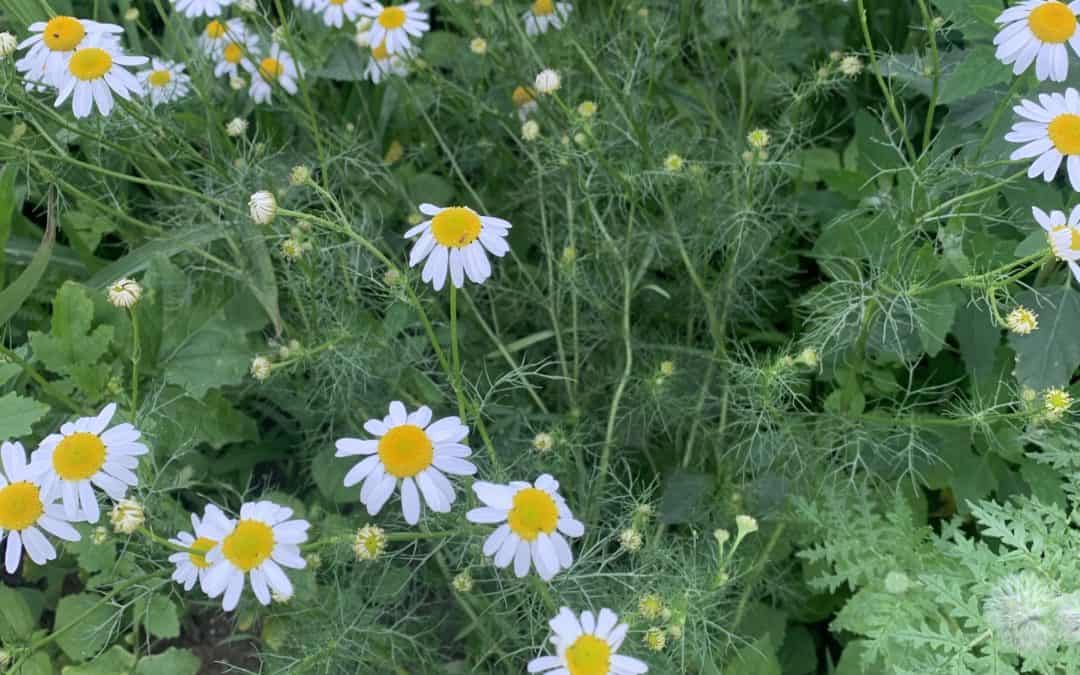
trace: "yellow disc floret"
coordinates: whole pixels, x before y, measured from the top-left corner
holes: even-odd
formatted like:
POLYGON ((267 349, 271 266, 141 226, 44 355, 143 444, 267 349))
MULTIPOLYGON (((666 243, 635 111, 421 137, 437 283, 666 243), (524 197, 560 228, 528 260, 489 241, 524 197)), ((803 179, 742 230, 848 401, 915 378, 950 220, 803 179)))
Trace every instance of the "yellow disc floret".
POLYGON ((89 479, 101 470, 106 458, 106 447, 102 441, 97 435, 86 432, 77 432, 63 438, 57 445, 54 451, 52 459, 54 470, 61 479, 69 481, 77 481, 89 479))
POLYGON ((82 81, 88 81, 100 79, 109 71, 112 65, 112 58, 108 52, 100 48, 92 47, 78 50, 72 56, 69 63, 69 70, 72 75, 82 81))
POLYGON ((434 452, 433 444, 423 430, 415 425, 405 424, 390 429, 378 442, 378 454, 386 472, 398 478, 404 478, 414 476, 427 468, 432 464, 434 452))
POLYGON ((532 13, 536 16, 544 16, 554 14, 555 9, 553 0, 535 0, 532 5, 532 13))
POLYGON ((463 207, 450 207, 443 210, 433 218, 431 227, 433 236, 440 245, 452 248, 461 248, 469 245, 479 237, 482 227, 480 218, 473 210, 463 207))
POLYGON ((68 16, 58 16, 48 21, 43 32, 43 41, 50 50, 60 52, 70 51, 80 44, 85 35, 85 28, 79 20, 68 16))
POLYGON ((406 13, 402 8, 392 6, 386 8, 382 11, 377 19, 378 23, 384 28, 388 30, 396 29, 401 27, 405 24, 407 17, 406 13))
POLYGON ((284 65, 278 60, 270 57, 266 57, 260 62, 259 71, 260 75, 266 80, 275 80, 284 73, 284 65))
POLYGON ((256 520, 240 520, 233 532, 222 541, 222 555, 236 567, 245 572, 250 571, 258 567, 269 558, 273 552, 275 544, 275 538, 272 528, 263 522, 256 520))
POLYGON ((168 70, 156 70, 151 72, 147 79, 148 83, 152 86, 157 87, 163 87, 167 85, 171 82, 172 78, 171 72, 168 70))
POLYGON ((516 493, 512 502, 512 507, 508 515, 507 522, 512 532, 525 541, 533 541, 541 533, 550 534, 555 531, 558 521, 558 509, 552 497, 546 491, 536 488, 525 488, 516 493))
POLYGON ((190 561, 196 568, 203 569, 208 569, 210 565, 204 556, 215 547, 217 542, 204 537, 199 537, 189 547, 190 551, 189 556, 190 561))
POLYGON ((6 530, 21 531, 35 524, 44 512, 44 506, 41 500, 39 487, 30 482, 22 481, 9 484, 0 490, 0 530, 6 530))
POLYGON ((1041 41, 1047 43, 1063 43, 1073 36, 1076 30, 1077 22, 1076 16, 1068 6, 1060 2, 1052 1, 1038 6, 1029 14, 1028 22, 1031 32, 1041 41))
POLYGON ((205 35, 212 39, 219 39, 224 36, 226 29, 225 25, 221 22, 217 20, 213 20, 205 27, 205 35))
POLYGON ((223 49, 222 56, 225 61, 235 64, 240 62, 243 57, 243 52, 241 46, 235 42, 231 42, 223 49))
POLYGON ((1048 135, 1057 150, 1066 155, 1073 155, 1080 154, 1080 115, 1069 113, 1065 113, 1056 116, 1048 125, 1048 135))
POLYGON ((571 675, 605 675, 609 674, 611 650, 606 641, 590 634, 586 634, 577 638, 571 646, 565 652, 567 667, 571 675))

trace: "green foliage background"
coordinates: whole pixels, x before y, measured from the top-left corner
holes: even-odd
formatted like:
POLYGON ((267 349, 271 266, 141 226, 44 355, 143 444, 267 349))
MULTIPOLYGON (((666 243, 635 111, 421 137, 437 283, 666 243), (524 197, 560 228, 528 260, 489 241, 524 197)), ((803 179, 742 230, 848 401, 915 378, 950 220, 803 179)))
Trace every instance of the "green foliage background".
MULTIPOLYGON (((123 673, 519 673, 542 646, 557 606, 612 608, 633 627, 625 649, 659 673, 741 674, 1074 672, 1080 663, 1070 634, 1038 653, 1015 654, 987 624, 982 601, 1005 574, 1032 571, 1066 597, 1079 589, 1075 419, 1047 417, 1040 398, 1048 387, 1069 387, 1080 360, 1080 297, 1066 268, 1050 258, 1029 207, 1072 208, 1069 185, 1026 180, 1002 139, 1019 98, 1051 89, 994 61, 991 42, 1002 3, 985 0, 705 0, 577 2, 566 29, 528 39, 519 20, 528 3, 424 2, 435 18, 413 75, 375 86, 360 80, 367 55, 313 15, 265 1, 248 20, 267 38, 275 25, 308 71, 301 94, 256 108, 195 53, 195 24, 155 2, 48 2, 53 11, 124 24, 129 50, 185 60, 195 91, 173 107, 122 106, 113 116, 76 122, 44 96, 23 91, 9 61, 0 62, 0 316, 5 322, 0 370, 0 435, 30 446, 64 421, 115 400, 150 442, 136 492, 156 536, 171 537, 208 500, 231 508, 258 496, 288 504, 314 523, 319 563, 294 576, 296 596, 264 609, 247 599, 235 616, 169 582, 165 550, 145 535, 91 541, 91 528, 50 567, 25 566, 0 586, 0 642, 20 675, 123 673), (497 261, 492 280, 459 296, 462 383, 480 477, 504 482, 553 473, 588 532, 574 547, 576 564, 547 587, 494 570, 462 515, 473 498, 464 482, 454 512, 424 519, 424 527, 450 536, 401 538, 376 562, 356 561, 348 536, 370 520, 392 533, 409 533, 394 501, 373 520, 341 481, 350 463, 333 459, 333 439, 355 434, 393 398, 455 414, 454 382, 437 353, 451 342, 447 297, 387 268, 407 261, 406 223, 420 202, 463 204, 512 221, 510 257, 497 261), (525 142, 509 94, 546 66, 560 71, 563 88, 539 102, 540 138, 525 142), (264 228, 247 217, 247 196, 265 188, 289 211, 264 228), (128 275, 147 289, 132 314, 109 305, 103 289, 128 275), (1006 337, 999 317, 1020 303, 1039 313, 1038 331, 1006 337), (761 526, 734 550, 712 534, 749 513, 761 526), (637 608, 644 592, 660 594, 671 614, 650 621, 637 608), (648 652, 641 638, 654 624, 669 635, 663 651, 648 652), (272 377, 260 383, 248 374, 256 355, 273 360, 272 377), (224 127, 236 115, 251 122, 244 137, 229 138, 224 127), (454 591, 450 581, 466 570, 476 582, 471 592, 454 591), (300 259, 287 259, 280 244, 291 237, 305 246, 300 259), (295 165, 311 168, 312 183, 289 184, 295 165), (746 138, 758 127, 771 136, 761 153, 746 138), (644 538, 637 552, 619 543, 628 528, 644 538), (532 447, 536 433, 555 437, 551 451, 532 447), (474 36, 488 40, 486 56, 468 50, 474 36), (591 118, 576 110, 587 99, 599 107, 591 118), (383 159, 394 143, 405 151, 397 162, 383 159)), ((33 0, 0 0, 2 26, 20 36, 46 9, 33 0)))

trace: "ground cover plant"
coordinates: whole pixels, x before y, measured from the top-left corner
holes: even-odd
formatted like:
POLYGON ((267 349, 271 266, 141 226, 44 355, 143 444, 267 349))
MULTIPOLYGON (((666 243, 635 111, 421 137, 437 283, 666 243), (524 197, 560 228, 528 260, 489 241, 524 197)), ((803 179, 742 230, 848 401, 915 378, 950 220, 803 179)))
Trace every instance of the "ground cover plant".
POLYGON ((538 673, 563 674, 1068 673, 1080 670, 1080 461, 1073 378, 1080 360, 1080 4, 1048 0, 607 0, 595 2, 447 0, 382 4, 368 0, 0 0, 0 671, 25 675, 253 673, 538 673))

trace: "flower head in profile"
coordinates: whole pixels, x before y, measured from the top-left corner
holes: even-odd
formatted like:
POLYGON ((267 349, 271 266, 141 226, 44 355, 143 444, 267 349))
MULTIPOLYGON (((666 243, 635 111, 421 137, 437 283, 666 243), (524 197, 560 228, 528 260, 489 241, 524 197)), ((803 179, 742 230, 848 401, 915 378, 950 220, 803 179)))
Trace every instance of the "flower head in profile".
POLYGON ((141 434, 130 422, 108 427, 117 409, 116 403, 109 403, 97 416, 81 418, 61 425, 60 432, 48 435, 31 455, 31 469, 41 476, 42 489, 49 498, 60 495, 67 520, 83 519, 93 524, 100 519, 100 509, 94 487, 101 488, 114 502, 125 498, 129 486, 136 486, 139 480, 134 472, 138 464, 138 457, 149 452, 147 446, 139 442, 141 434))
POLYGON ((551 580, 561 569, 568 569, 573 562, 572 552, 565 537, 579 538, 584 532, 584 525, 574 518, 564 499, 558 492, 559 484, 551 475, 543 474, 533 483, 515 481, 505 485, 481 481, 473 483, 473 490, 484 506, 468 511, 467 518, 471 523, 500 525, 486 540, 482 549, 485 555, 494 557, 494 564, 502 569, 513 562, 515 575, 523 578, 534 566, 543 580, 551 580))
POLYGON ((217 523, 228 519, 215 504, 207 504, 202 518, 192 512, 191 517, 192 532, 180 531, 176 537, 169 540, 174 545, 184 547, 189 550, 172 553, 168 559, 175 567, 171 578, 184 587, 185 591, 190 591, 198 582, 202 588, 210 564, 205 557, 219 542, 209 536, 210 528, 204 525, 204 521, 212 517, 217 523))
POLYGON ((544 69, 535 77, 534 86, 536 91, 543 95, 551 94, 558 90, 561 86, 561 79, 557 71, 550 69, 544 69))
POLYGON ((10 32, 5 31, 0 33, 0 61, 6 60, 14 54, 18 47, 18 39, 10 32))
POLYGON ((118 46, 117 34, 122 33, 124 29, 119 25, 102 23, 68 16, 55 16, 48 21, 36 22, 28 26, 32 35, 24 40, 18 45, 18 49, 28 49, 25 55, 15 63, 16 70, 23 73, 27 81, 27 88, 33 88, 39 85, 57 86, 55 82, 55 76, 67 71, 68 62, 74 51, 95 35, 111 36, 110 43, 118 46))
POLYGON ((42 531, 65 541, 79 541, 80 537, 61 507, 54 503, 55 496, 49 496, 43 489, 39 481, 40 477, 27 463, 25 448, 19 443, 3 442, 0 446, 0 543, 6 543, 4 567, 9 574, 15 574, 21 560, 23 551, 37 564, 42 565, 57 558, 57 553, 53 545, 45 536, 42 531))
POLYGON ((252 74, 249 94, 256 103, 270 102, 274 85, 278 86, 290 95, 296 94, 298 90, 297 80, 302 73, 292 56, 276 43, 271 46, 269 54, 261 59, 256 68, 253 64, 251 70, 252 74))
POLYGON ((67 61, 66 70, 56 73, 51 79, 59 92, 54 106, 59 107, 70 97, 75 118, 83 118, 89 116, 95 106, 101 115, 108 116, 114 107, 113 93, 125 100, 131 100, 132 95, 141 96, 144 88, 126 67, 142 65, 148 61, 147 57, 126 55, 116 41, 107 34, 99 33, 84 40, 67 61))
POLYGON ((145 523, 145 512, 142 504, 135 500, 125 498, 116 502, 109 516, 115 533, 130 535, 145 523))
POLYGON ((553 634, 550 640, 557 654, 551 656, 541 656, 529 662, 528 673, 547 673, 551 675, 635 675, 648 672, 648 666, 640 660, 618 654, 629 629, 626 623, 619 624, 617 615, 609 609, 603 607, 597 616, 590 611, 584 611, 579 616, 566 607, 562 607, 556 617, 548 622, 553 634))
POLYGON ((1067 78, 1069 56, 1066 43, 1072 47, 1073 51, 1080 55, 1080 35, 1077 30, 1077 13, 1080 9, 1080 2, 1063 3, 1056 0, 1027 0, 1004 10, 995 21, 1003 26, 992 42, 996 47, 995 57, 1006 64, 1012 64, 1014 75, 1020 75, 1034 63, 1037 77, 1040 81, 1050 80, 1060 82, 1067 78))
POLYGON ((277 210, 277 202, 272 192, 264 190, 253 193, 249 198, 248 204, 250 217, 257 224, 265 225, 271 223, 276 216, 277 210))
POLYGON ((214 17, 221 16, 223 8, 232 4, 233 0, 173 0, 174 7, 177 12, 189 18, 196 18, 200 16, 214 17))
POLYGON ((300 545, 307 541, 310 523, 301 519, 292 519, 293 510, 268 501, 243 503, 238 519, 227 518, 220 510, 207 511, 203 524, 207 538, 219 543, 205 555, 210 566, 202 583, 203 590, 211 599, 223 595, 223 610, 228 611, 235 609, 245 587, 245 582, 250 582, 253 593, 260 604, 269 605, 272 593, 280 597, 292 597, 294 587, 282 568, 303 569, 307 563, 300 554, 300 545))
POLYGON ((109 286, 107 293, 107 298, 110 304, 119 308, 129 308, 134 306, 140 299, 143 292, 143 288, 137 281, 127 278, 121 278, 109 286))
POLYGON ((438 513, 448 513, 457 496, 445 474, 474 475, 477 467, 466 459, 471 456, 471 449, 462 443, 468 435, 468 428, 461 423, 458 417, 446 417, 432 422, 432 410, 425 405, 410 413, 399 400, 389 404, 389 413, 385 418, 368 420, 363 428, 377 439, 341 438, 336 443, 336 457, 367 456, 346 474, 343 485, 350 487, 363 482, 359 497, 370 515, 377 514, 400 485, 402 511, 406 522, 415 526, 421 517, 421 495, 429 508, 438 513))
POLYGON ((557 2, 553 0, 535 0, 527 11, 522 16, 528 36, 545 33, 550 29, 561 30, 573 8, 572 2, 557 2))
POLYGON ((385 41, 388 54, 404 53, 414 40, 418 40, 422 35, 430 30, 430 25, 427 12, 420 10, 420 2, 412 1, 399 6, 385 5, 378 2, 371 2, 369 6, 361 10, 360 14, 371 18, 372 22, 368 35, 368 44, 379 45, 385 41))
POLYGON ((1080 191, 1080 92, 1070 87, 1063 93, 1039 94, 1037 102, 1026 99, 1012 109, 1024 120, 1016 122, 1005 137, 1006 141, 1023 144, 1009 155, 1011 160, 1034 159, 1027 172, 1028 177, 1032 178, 1041 175, 1046 182, 1052 181, 1057 174, 1061 164, 1065 162, 1070 183, 1074 191, 1080 191))
POLYGON ((185 68, 184 64, 153 58, 151 62, 151 68, 138 72, 138 78, 148 95, 152 106, 172 102, 186 96, 190 89, 190 76, 184 72, 185 68))
POLYGON ((1080 281, 1080 219, 1080 204, 1072 209, 1067 218, 1064 212, 1057 210, 1053 210, 1048 213, 1037 207, 1032 208, 1033 217, 1047 233, 1047 237, 1052 251, 1057 258, 1066 263, 1076 280, 1080 281))
POLYGON ((414 57, 415 49, 409 48, 400 53, 392 54, 387 50, 385 41, 371 48, 371 54, 364 73, 364 77, 376 85, 389 76, 403 77, 408 75, 410 71, 407 59, 414 57))
POLYGON ((410 253, 409 266, 414 267, 426 260, 422 273, 423 281, 431 283, 437 292, 444 287, 448 273, 455 287, 461 288, 466 277, 475 283, 483 283, 491 276, 492 270, 486 254, 502 257, 510 250, 506 238, 511 225, 508 221, 490 216, 482 216, 465 206, 441 207, 425 203, 418 207, 421 213, 430 217, 407 231, 404 237, 411 238, 419 236, 410 253))

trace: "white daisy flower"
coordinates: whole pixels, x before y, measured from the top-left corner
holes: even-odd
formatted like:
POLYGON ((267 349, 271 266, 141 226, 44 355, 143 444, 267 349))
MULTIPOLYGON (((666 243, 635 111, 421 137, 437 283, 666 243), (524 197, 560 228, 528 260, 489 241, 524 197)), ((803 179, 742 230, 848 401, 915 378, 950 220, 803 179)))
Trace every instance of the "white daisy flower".
POLYGON ((1010 159, 1015 160, 1035 158, 1028 170, 1027 175, 1032 178, 1041 174, 1046 182, 1052 181, 1065 158, 1070 182, 1074 190, 1080 191, 1080 93, 1070 87, 1063 93, 1039 94, 1039 103, 1026 99, 1012 110, 1027 121, 1016 122, 1004 140, 1024 145, 1011 153, 1010 159))
POLYGON ((1037 207, 1032 207, 1033 217, 1046 232, 1049 243, 1054 254, 1059 260, 1066 262, 1075 279, 1080 282, 1080 220, 1080 204, 1072 209, 1067 219, 1065 213, 1059 210, 1052 210, 1049 214, 1037 207))
POLYGON ((386 6, 374 1, 367 7, 362 9, 360 13, 373 19, 369 35, 369 44, 380 45, 385 41, 387 50, 392 54, 403 53, 411 44, 410 37, 418 39, 430 29, 427 13, 419 9, 421 3, 413 1, 399 6, 386 6))
POLYGON ((616 654, 628 632, 628 624, 619 624, 617 615, 608 608, 601 609, 597 617, 590 611, 583 611, 579 617, 566 607, 562 607, 556 617, 548 622, 554 634, 550 639, 556 650, 556 656, 541 656, 529 662, 527 669, 529 673, 546 673, 550 675, 637 675, 648 672, 648 665, 637 659, 616 654))
POLYGON ((242 18, 234 18, 226 21, 212 20, 207 24, 199 38, 199 46, 205 54, 214 56, 228 44, 231 36, 240 36, 247 33, 242 18))
POLYGON ((393 54, 389 53, 384 42, 371 50, 371 56, 365 69, 364 76, 374 84, 380 83, 385 77, 392 76, 405 77, 409 72, 409 67, 405 57, 411 58, 416 51, 411 47, 401 54, 393 54))
POLYGON ((80 536, 62 510, 44 491, 32 467, 27 463, 25 450, 20 443, 3 442, 0 446, 0 543, 6 539, 5 568, 10 575, 15 573, 21 560, 23 548, 35 564, 42 565, 57 558, 57 553, 51 542, 42 534, 41 530, 66 541, 80 541, 80 536))
POLYGON ((222 9, 232 4, 233 0, 174 0, 173 4, 176 11, 189 18, 195 18, 201 16, 216 17, 222 15, 222 9))
POLYGON ((210 540, 219 542, 205 557, 210 566, 202 582, 202 588, 209 597, 214 598, 224 594, 223 609, 228 612, 236 608, 245 585, 245 579, 250 578, 251 588, 260 604, 269 605, 272 593, 280 597, 292 597, 293 586, 281 567, 302 569, 307 565, 300 553, 300 545, 307 541, 310 522, 300 519, 291 519, 294 510, 266 501, 245 503, 241 508, 239 519, 229 519, 217 509, 212 511, 208 508, 202 523, 203 531, 210 540))
POLYGON ((420 235, 410 253, 409 267, 414 267, 422 261, 427 260, 422 271, 422 279, 426 282, 431 282, 437 292, 446 284, 447 270, 455 287, 459 288, 463 286, 465 276, 475 283, 484 283, 491 275, 491 267, 484 249, 497 257, 503 257, 510 249, 505 239, 512 224, 505 220, 488 216, 481 216, 468 207, 440 207, 426 203, 420 205, 419 212, 432 217, 407 231, 404 236, 410 238, 420 235))
POLYGON ((336 441, 337 457, 368 455, 346 474, 343 485, 350 487, 364 481, 359 498, 372 516, 381 510, 400 482, 402 511, 406 522, 412 525, 418 524, 421 513, 420 494, 431 510, 441 513, 449 512, 456 498, 454 488, 444 474, 471 475, 476 473, 476 466, 465 459, 471 455, 471 449, 462 443, 468 435, 468 429, 456 416, 446 417, 431 423, 432 411, 425 405, 410 414, 400 400, 389 404, 389 415, 381 420, 371 419, 364 424, 364 429, 378 439, 374 440, 343 438, 336 441))
POLYGON ((142 65, 148 61, 147 57, 125 55, 117 43, 99 35, 95 35, 85 39, 68 61, 66 71, 58 73, 52 81, 58 89, 58 95, 54 106, 59 107, 71 96, 73 113, 77 119, 89 116, 95 105, 102 116, 110 115, 114 104, 113 93, 126 100, 131 100, 131 94, 143 95, 142 84, 124 67, 142 65))
POLYGON ((253 65, 250 70, 252 75, 249 93, 256 103, 270 102, 273 88, 272 83, 277 82, 288 94, 293 95, 298 91, 297 80, 301 73, 293 57, 287 52, 283 50, 279 44, 275 43, 271 47, 269 55, 261 59, 256 69, 253 65))
POLYGON ((343 26, 346 18, 351 22, 355 21, 362 11, 367 6, 360 0, 325 0, 325 4, 322 5, 321 11, 325 25, 339 28, 343 26))
POLYGON ((1028 0, 1003 11, 995 21, 1004 25, 992 42, 997 46, 995 57, 1006 64, 1013 64, 1013 73, 1020 76, 1034 61, 1036 68, 1036 76, 1041 82, 1049 79, 1060 82, 1066 79, 1068 71, 1068 54, 1065 44, 1069 43, 1076 53, 1080 55, 1080 34, 1077 30, 1077 13, 1080 9, 1080 0, 1066 4, 1057 0, 1028 0))
POLYGON ((151 62, 151 68, 138 73, 139 82, 143 85, 153 106, 178 100, 187 94, 190 90, 190 76, 184 72, 185 68, 184 64, 153 58, 151 62))
POLYGON ((572 2, 556 2, 552 0, 535 0, 529 10, 522 15, 528 35, 535 35, 544 33, 551 28, 558 30, 562 29, 566 20, 573 8, 572 2))
POLYGON ((192 532, 179 532, 176 537, 169 540, 173 544, 191 549, 186 552, 175 552, 167 559, 176 566, 171 578, 183 586, 185 591, 190 591, 197 581, 204 590, 205 576, 211 565, 206 558, 207 554, 218 545, 219 541, 209 537, 212 528, 203 525, 205 521, 211 518, 218 522, 229 520, 217 506, 210 504, 205 507, 202 520, 195 513, 191 514, 192 532))
POLYGON ((254 68, 251 58, 256 56, 256 51, 260 38, 255 34, 242 30, 238 33, 230 32, 227 36, 221 50, 216 55, 217 60, 214 70, 215 77, 225 76, 234 77, 239 76, 241 66, 250 73, 254 68))
MULTIPOLYGON (((15 65, 17 71, 24 73, 27 89, 37 88, 44 89, 40 85, 56 86, 53 80, 55 75, 66 71, 68 61, 76 48, 80 47, 88 37, 101 34, 112 35, 120 33, 124 30, 121 26, 66 16, 56 16, 46 22, 35 22, 28 27, 33 34, 18 45, 18 49, 29 48, 27 52, 15 65)), ((114 37, 112 42, 118 45, 118 40, 114 37)))
POLYGON ((43 490, 49 497, 60 495, 68 521, 82 518, 93 524, 99 520, 100 510, 93 486, 100 487, 114 502, 125 498, 129 486, 135 486, 139 483, 134 471, 139 463, 137 457, 148 453, 147 445, 137 442, 142 434, 129 423, 123 423, 107 429, 117 409, 116 403, 110 403, 96 417, 84 417, 62 425, 58 434, 51 434, 45 438, 31 456, 31 466, 41 477, 43 490))
POLYGON ((514 482, 504 485, 481 481, 473 483, 473 490, 485 506, 471 510, 466 515, 470 522, 481 524, 501 524, 483 544, 483 554, 494 557, 494 565, 504 569, 513 561, 515 575, 520 578, 526 575, 533 565, 544 581, 552 579, 560 570, 569 568, 573 561, 571 549, 563 535, 576 538, 584 533, 584 525, 574 518, 563 497, 558 492, 559 484, 551 475, 543 474, 532 484, 525 482, 514 482))

